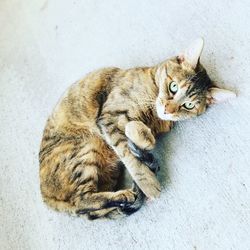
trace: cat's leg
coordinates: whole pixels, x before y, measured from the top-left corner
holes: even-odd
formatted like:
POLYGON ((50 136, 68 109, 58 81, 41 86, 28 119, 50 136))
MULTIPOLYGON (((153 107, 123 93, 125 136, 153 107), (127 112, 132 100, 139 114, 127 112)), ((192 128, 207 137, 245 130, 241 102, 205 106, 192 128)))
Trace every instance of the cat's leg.
POLYGON ((117 165, 118 158, 113 150, 100 138, 93 135, 89 137, 86 137, 84 141, 73 141, 60 139, 56 145, 52 143, 48 144, 56 146, 49 151, 46 147, 40 152, 45 152, 44 157, 40 159, 41 164, 40 169, 41 191, 45 202, 56 210, 79 214, 85 213, 106 208, 117 207, 124 207, 135 202, 136 195, 131 189, 121 190, 116 192, 112 192, 117 182, 118 177, 120 173, 120 169, 117 165))
POLYGON ((81 187, 75 195, 74 193, 74 198, 69 200, 60 200, 55 197, 48 197, 43 194, 43 199, 48 205, 56 210, 64 212, 68 212, 74 214, 80 215, 83 214, 87 214, 94 211, 98 211, 108 209, 107 212, 121 207, 122 208, 131 205, 135 202, 136 197, 135 193, 131 190, 127 189, 128 190, 122 190, 115 192, 97 192, 91 191, 85 194, 81 187))
MULTIPOLYGON (((141 207, 144 201, 145 196, 135 183, 133 181, 132 190, 135 194, 136 199, 134 200, 136 201, 131 204, 130 203, 124 204, 120 204, 120 206, 111 208, 102 209, 94 211, 89 211, 91 212, 87 213, 89 219, 93 220, 96 219, 104 217, 106 218, 115 219, 123 217, 127 215, 129 215, 139 210, 141 207)), ((124 174, 123 176, 124 166, 122 162, 118 162, 117 165, 118 166, 120 171, 120 175, 118 179, 118 186, 116 186, 116 190, 121 188, 121 184, 124 180, 124 174)), ((102 185, 99 185, 100 192, 101 191, 106 190, 110 190, 109 188, 110 182, 106 178, 105 182, 101 181, 102 185)))
POLYGON ((116 153, 124 164, 133 179, 146 196, 150 198, 157 198, 160 194, 160 184, 153 172, 142 162, 136 157, 132 153, 128 145, 128 139, 126 135, 124 130, 118 127, 119 121, 119 117, 115 117, 110 113, 108 113, 103 115, 99 121, 99 125, 101 128, 104 136, 106 140, 116 153))
POLYGON ((96 210, 97 211, 92 211, 88 213, 88 218, 92 220, 95 219, 103 217, 111 219, 114 219, 123 217, 127 215, 130 215, 134 213, 140 209, 144 201, 145 196, 144 194, 134 182, 133 185, 132 189, 133 191, 136 195, 136 201, 131 204, 127 203, 126 205, 122 206, 104 209, 96 210))
POLYGON ((146 126, 143 122, 139 121, 131 121, 127 123, 125 127, 125 133, 128 138, 136 145, 141 149, 146 150, 150 150, 154 148, 155 144, 155 139, 152 133, 151 134, 151 129, 146 126))
POLYGON ((114 192, 88 192, 87 194, 83 194, 81 190, 79 190, 77 196, 76 194, 75 202, 76 214, 84 214, 88 213, 92 211, 100 211, 100 210, 108 208, 108 210, 113 210, 113 208, 122 207, 126 206, 135 202, 135 194, 132 190, 126 189, 128 190, 121 190, 114 192))
POLYGON ((152 172, 157 173, 160 169, 160 168, 159 164, 157 160, 151 152, 151 151, 141 149, 130 140, 128 141, 128 145, 131 151, 135 157, 136 157, 142 162, 149 167, 152 172))
MULTIPOLYGON (((131 189, 120 190, 115 192, 111 191, 99 191, 98 174, 98 170, 99 166, 95 166, 93 161, 88 163, 84 162, 79 165, 79 162, 73 165, 74 168, 77 164, 77 172, 71 175, 70 179, 67 178, 67 174, 60 174, 60 176, 54 176, 52 179, 51 187, 45 187, 48 189, 58 189, 57 192, 51 193, 52 192, 45 194, 43 191, 43 198, 46 203, 55 209, 61 211, 66 211, 75 214, 86 214, 93 211, 109 208, 123 208, 129 205, 134 204, 137 196, 133 190, 131 189), (70 188, 73 190, 69 192, 70 188), (64 194, 63 198, 61 194, 64 194)), ((58 174, 60 171, 60 165, 59 167, 58 174)), ((48 179, 47 182, 51 182, 48 179)))
POLYGON ((99 209, 101 210, 92 211, 87 214, 88 218, 88 219, 93 220, 100 218, 107 217, 107 215, 111 213, 112 212, 114 213, 115 211, 118 215, 119 211, 118 213, 118 208, 116 207, 111 207, 113 208, 99 209))
POLYGON ((75 193, 74 202, 78 210, 78 213, 84 213, 87 211, 93 211, 115 207, 122 207, 133 204, 136 198, 136 194, 130 189, 121 190, 113 192, 114 189, 122 169, 117 162, 118 158, 113 150, 100 138, 92 136, 77 155, 75 156, 77 160, 76 164, 79 164, 79 159, 82 163, 75 168, 73 166, 72 168, 76 174, 83 171, 78 180, 76 178, 77 189, 75 193))
POLYGON ((131 121, 126 124, 125 131, 126 136, 129 138, 128 144, 131 151, 137 158, 148 166, 153 172, 157 172, 159 169, 159 165, 153 154, 149 151, 155 147, 155 139, 152 133, 151 134, 151 129, 146 126, 143 122, 139 121, 131 121))
MULTIPOLYGON (((149 152, 149 150, 154 148, 155 144, 155 139, 150 129, 143 123, 139 121, 132 121, 128 122, 125 128, 125 133, 129 140, 128 145, 131 151, 138 159, 149 167, 154 173, 158 171, 159 167, 158 163, 154 157, 152 153, 149 152)), ((90 212, 88 214, 89 219, 96 219, 101 217, 105 217, 112 218, 121 217, 121 215, 128 215, 133 213, 139 209, 143 203, 144 195, 134 182, 132 190, 136 193, 137 198, 133 204, 128 204, 122 207, 118 208, 112 208, 102 209, 90 212)))

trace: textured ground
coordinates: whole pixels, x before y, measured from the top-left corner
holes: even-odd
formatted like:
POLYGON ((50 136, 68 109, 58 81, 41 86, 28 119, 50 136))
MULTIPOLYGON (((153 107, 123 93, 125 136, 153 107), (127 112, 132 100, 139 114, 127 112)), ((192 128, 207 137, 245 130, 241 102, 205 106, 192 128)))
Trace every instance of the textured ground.
POLYGON ((168 249, 172 250, 201 249, 237 249, 244 250, 250 248, 250 124, 250 71, 249 64, 250 38, 249 25, 250 1, 220 0, 200 1, 196 0, 176 1, 130 0, 122 1, 110 0, 104 1, 90 0, 86 1, 72 0, 36 0, 32 1, 0 0, 0 7, 0 186, 0 249, 120 249, 168 249), (145 206, 136 214, 126 219, 117 221, 99 221, 91 222, 50 211, 41 201, 38 176, 38 151, 42 132, 47 116, 66 87, 89 71, 105 66, 119 66, 123 68, 154 64, 176 53, 193 39, 202 35, 206 41, 202 61, 213 79, 223 86, 237 91, 239 97, 235 101, 211 108, 205 115, 197 119, 178 124, 172 132, 159 141, 157 153, 161 163, 161 181, 164 189, 159 200, 145 206))

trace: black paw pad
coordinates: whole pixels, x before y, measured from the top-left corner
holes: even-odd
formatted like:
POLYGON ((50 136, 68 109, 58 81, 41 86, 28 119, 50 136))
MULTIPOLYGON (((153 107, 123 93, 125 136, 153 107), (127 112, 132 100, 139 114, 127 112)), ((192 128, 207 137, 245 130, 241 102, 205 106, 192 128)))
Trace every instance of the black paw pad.
POLYGON ((87 217, 89 220, 94 220, 100 218, 96 215, 92 214, 88 214, 87 217))
POLYGON ((155 173, 159 171, 160 169, 158 162, 155 158, 153 154, 146 150, 141 149, 137 146, 131 141, 129 139, 128 144, 128 145, 133 155, 139 159, 142 162, 150 168, 150 170, 154 172, 155 173))
POLYGON ((129 204, 129 203, 122 201, 110 201, 106 206, 106 208, 115 207, 124 207, 129 204))

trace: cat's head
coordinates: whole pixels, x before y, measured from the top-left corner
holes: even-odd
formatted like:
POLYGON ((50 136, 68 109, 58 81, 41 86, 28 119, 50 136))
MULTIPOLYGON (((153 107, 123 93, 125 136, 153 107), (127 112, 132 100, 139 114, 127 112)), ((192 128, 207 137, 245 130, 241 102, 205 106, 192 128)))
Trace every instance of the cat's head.
POLYGON ((156 101, 156 107, 159 118, 166 120, 177 121, 186 119, 197 116, 205 112, 207 106, 211 104, 225 101, 236 96, 234 92, 216 87, 214 85, 207 73, 199 61, 204 44, 203 39, 200 38, 194 42, 191 46, 178 56, 170 59, 159 65, 156 70, 155 79, 159 89, 159 94, 156 101))

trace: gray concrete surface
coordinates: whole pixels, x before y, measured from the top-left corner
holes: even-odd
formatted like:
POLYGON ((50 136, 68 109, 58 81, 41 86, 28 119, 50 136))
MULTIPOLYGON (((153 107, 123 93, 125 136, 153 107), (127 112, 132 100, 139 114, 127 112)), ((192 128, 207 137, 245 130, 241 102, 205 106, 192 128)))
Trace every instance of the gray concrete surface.
POLYGON ((90 0, 86 1, 72 0, 28 0, 24 1, 10 0, 0 0, 0 183, 0 249, 54 249, 194 249, 226 249, 250 250, 250 104, 250 62, 249 58, 250 44, 250 2, 246 0, 239 1, 229 0, 143 1, 90 0), (93 222, 57 213, 48 209, 41 201, 38 174, 38 151, 42 132, 47 116, 67 86, 88 72, 104 66, 119 66, 123 68, 155 64, 184 48, 188 43, 199 36, 205 37, 205 47, 202 59, 211 76, 220 85, 237 91, 238 99, 222 105, 212 107, 205 115, 194 120, 178 124, 172 132, 160 140, 157 149, 157 154, 162 166, 160 178, 163 186, 163 191, 159 200, 145 205, 137 214, 119 221, 97 221, 93 222))

